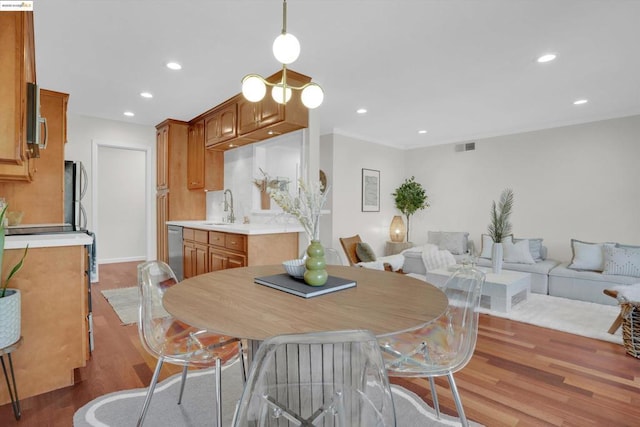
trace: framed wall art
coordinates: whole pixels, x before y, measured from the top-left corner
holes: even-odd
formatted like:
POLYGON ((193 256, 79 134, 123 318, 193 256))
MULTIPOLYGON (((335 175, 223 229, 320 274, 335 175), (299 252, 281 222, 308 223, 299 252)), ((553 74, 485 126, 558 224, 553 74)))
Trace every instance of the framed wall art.
POLYGON ((362 212, 380 212, 380 171, 376 170, 362 168, 362 212))

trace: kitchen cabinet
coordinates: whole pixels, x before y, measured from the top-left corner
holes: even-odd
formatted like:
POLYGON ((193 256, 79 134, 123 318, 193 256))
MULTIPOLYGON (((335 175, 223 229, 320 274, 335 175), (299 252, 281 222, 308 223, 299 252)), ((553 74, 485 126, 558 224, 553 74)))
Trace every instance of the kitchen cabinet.
POLYGON ((204 120, 201 120, 189 125, 188 136, 187 172, 187 183, 188 189, 203 189, 205 186, 205 155, 204 132, 204 120))
POLYGON ((190 229, 183 229, 183 257, 184 279, 188 278, 208 272, 208 249, 207 242, 208 236, 206 231, 190 229))
POLYGON ((200 189, 196 190, 189 190, 187 182, 188 154, 188 123, 172 119, 168 119, 156 126, 157 132, 156 144, 157 180, 156 184, 157 190, 157 213, 156 218, 157 224, 157 257, 164 262, 168 262, 168 232, 166 221, 177 220, 194 220, 204 218, 206 213, 205 198, 205 192, 200 189))
POLYGON ((241 267, 247 266, 247 248, 248 236, 232 233, 225 233, 214 231, 209 231, 209 247, 208 251, 209 259, 209 271, 215 271, 223 269, 241 267))
POLYGON ((37 160, 37 175, 32 182, 13 181, 9 182, 0 182, 0 193, 7 201, 10 211, 20 211, 24 212, 22 224, 52 224, 64 222, 64 148, 67 138, 66 118, 67 114, 68 94, 42 89, 40 94, 41 116, 46 118, 48 126, 47 137, 47 148, 40 150, 40 156, 37 160))
POLYGON ((208 272, 231 268, 259 265, 278 264, 285 260, 296 258, 298 254, 298 233, 245 234, 184 227, 183 232, 183 257, 185 278, 208 272))
POLYGON ((218 106, 205 116, 205 144, 208 148, 232 139, 237 136, 237 127, 236 123, 237 111, 237 102, 233 99, 218 106))
POLYGON ((205 120, 201 119, 189 125, 188 146, 187 175, 187 181, 189 190, 202 189, 205 191, 213 191, 222 190, 224 185, 224 153, 220 151, 216 150, 205 149, 205 120))
MULTIPOLYGON (((23 345, 12 354, 13 364, 20 400, 73 385, 75 368, 84 367, 90 355, 88 313, 89 314, 88 276, 85 272, 88 267, 87 247, 81 244, 70 246, 56 246, 56 239, 48 239, 45 247, 31 243, 23 268, 12 278, 10 287, 21 290, 21 334, 23 338, 23 345)), ((5 249, 2 270, 6 272, 23 256, 24 248, 5 249)), ((11 400, 4 384, 0 389, 0 406, 11 400)), ((0 418, 0 423, 12 425, 11 420, 0 418)))
POLYGON ((27 83, 36 83, 33 17, 33 12, 1 12, 0 17, 0 67, 2 74, 0 81, 0 181, 32 181, 35 173, 35 159, 29 159, 30 152, 27 143, 27 83))
MULTIPOLYGON (((271 96, 271 88, 268 88, 267 93, 261 101, 253 103, 247 100, 240 94, 238 98, 238 138, 256 141, 260 141, 275 136, 308 127, 308 110, 302 103, 300 96, 300 91, 294 90, 291 99, 284 105, 276 103, 271 96)), ((293 86, 301 86, 312 79, 294 71, 287 70, 287 82, 293 86)), ((271 82, 281 81, 282 76, 281 71, 267 78, 271 82)))

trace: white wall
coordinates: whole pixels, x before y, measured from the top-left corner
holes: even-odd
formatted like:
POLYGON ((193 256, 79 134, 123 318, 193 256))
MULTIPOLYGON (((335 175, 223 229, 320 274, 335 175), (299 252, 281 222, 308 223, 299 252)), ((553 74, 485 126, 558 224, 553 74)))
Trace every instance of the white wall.
MULTIPOLYGON (((92 151, 96 146, 95 142, 99 140, 101 144, 112 144, 122 148, 129 147, 138 150, 150 150, 151 155, 145 171, 145 176, 155 184, 155 127, 135 125, 122 122, 68 114, 68 141, 65 147, 65 159, 82 161, 87 171, 89 178, 89 186, 83 202, 88 215, 88 229, 97 231, 98 259, 100 263, 104 255, 123 253, 127 257, 130 242, 117 240, 113 244, 118 244, 120 248, 101 246, 101 230, 96 230, 97 226, 94 222, 97 212, 93 212, 93 186, 95 177, 92 165, 92 151)), ((143 223, 137 226, 148 229, 146 238, 147 251, 149 259, 155 258, 156 237, 155 232, 155 197, 152 197, 146 213, 146 217, 143 223)), ((109 229, 119 226, 126 217, 127 207, 122 207, 120 215, 108 215, 104 218, 107 222, 111 218, 112 222, 105 227, 109 229)), ((138 180, 134 175, 129 175, 129 171, 123 167, 109 171, 114 175, 124 175, 128 178, 138 180)), ((111 178, 108 175, 97 181, 109 182, 111 178)), ((153 194, 156 188, 151 188, 153 194)))
POLYGON ((512 218, 513 232, 516 237, 541 237, 549 250, 549 257, 567 261, 571 259, 570 238, 595 242, 611 241, 640 245, 640 226, 637 221, 640 210, 640 116, 624 118, 513 135, 477 140, 475 151, 455 152, 455 144, 405 151, 404 156, 407 171, 426 188, 431 207, 412 218, 412 240, 416 243, 426 243, 428 230, 468 231, 480 250, 480 234, 486 233, 491 202, 498 199, 503 189, 509 187, 515 191, 515 203, 512 218))
POLYGON ((404 165, 404 151, 340 135, 334 134, 322 137, 320 146, 321 154, 321 162, 320 167, 328 173, 328 181, 331 186, 331 209, 332 235, 330 244, 323 240, 323 244, 336 248, 344 258, 338 238, 359 234, 364 242, 368 242, 379 256, 384 254, 385 243, 389 238, 389 227, 393 216, 399 214, 391 194, 409 176, 404 165), (380 171, 380 212, 361 212, 361 174, 363 168, 380 171), (332 155, 326 155, 327 150, 332 151, 332 155), (332 165, 332 169, 328 167, 329 161, 332 165))

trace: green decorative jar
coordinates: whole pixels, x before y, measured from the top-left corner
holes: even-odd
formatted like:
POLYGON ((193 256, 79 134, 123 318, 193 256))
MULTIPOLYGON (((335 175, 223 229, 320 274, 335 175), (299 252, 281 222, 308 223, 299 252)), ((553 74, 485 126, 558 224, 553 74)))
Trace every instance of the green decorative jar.
POLYGON ((322 286, 326 284, 328 278, 328 274, 326 270, 326 264, 324 250, 323 246, 319 240, 311 240, 311 242, 307 249, 306 270, 304 274, 304 279, 305 283, 311 286, 322 286))

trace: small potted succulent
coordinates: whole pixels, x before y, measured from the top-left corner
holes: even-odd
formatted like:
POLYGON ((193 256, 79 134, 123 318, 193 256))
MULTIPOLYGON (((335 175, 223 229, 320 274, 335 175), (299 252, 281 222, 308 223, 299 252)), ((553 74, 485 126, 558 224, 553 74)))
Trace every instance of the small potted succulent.
POLYGON ((20 337, 21 330, 20 326, 21 320, 21 295, 19 289, 13 289, 7 288, 11 279, 22 267, 28 251, 28 244, 20 260, 7 275, 6 279, 2 280, 2 265, 4 253, 5 233, 5 229, 4 222, 7 205, 5 205, 0 214, 0 348, 6 347, 16 342, 20 337))

